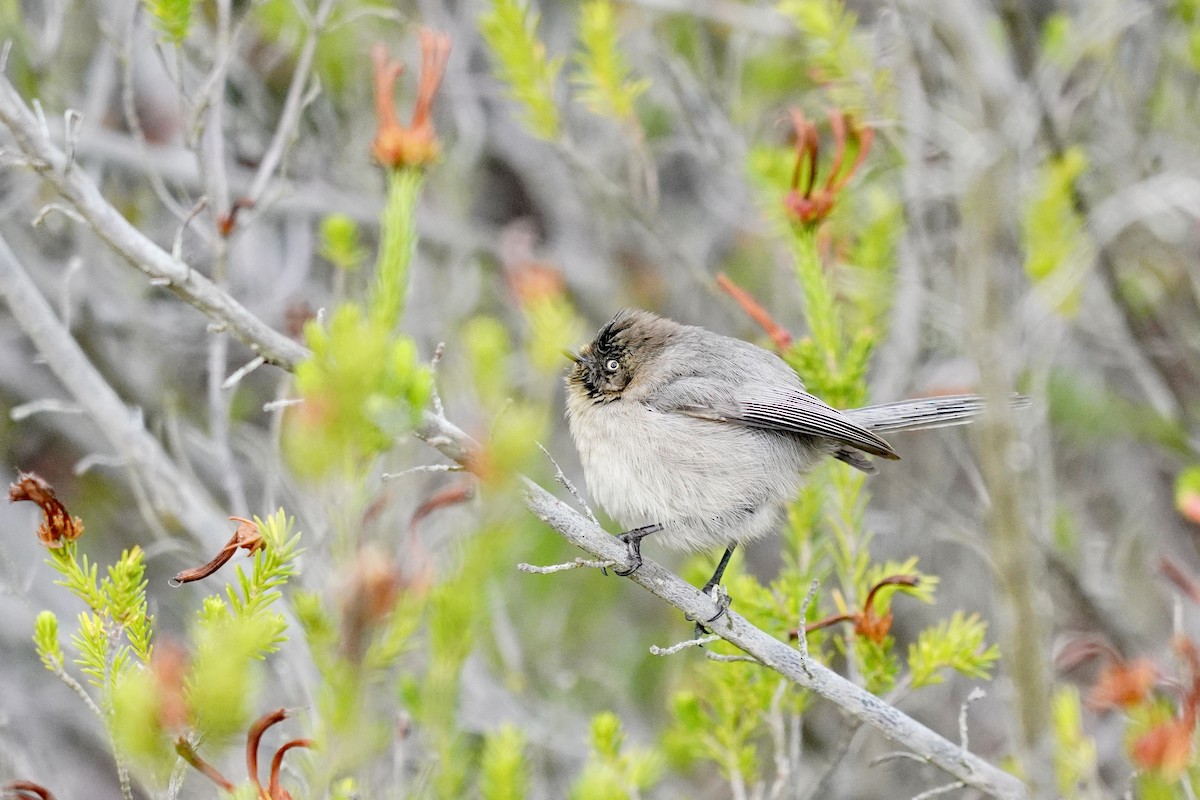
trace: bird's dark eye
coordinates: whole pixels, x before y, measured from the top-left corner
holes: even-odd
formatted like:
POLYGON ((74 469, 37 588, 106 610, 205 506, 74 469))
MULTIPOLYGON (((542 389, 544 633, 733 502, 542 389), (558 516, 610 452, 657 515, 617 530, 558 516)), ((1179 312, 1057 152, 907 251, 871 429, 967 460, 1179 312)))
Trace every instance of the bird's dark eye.
POLYGON ((605 364, 606 371, 611 372, 615 372, 619 370, 620 366, 618 360, 614 359, 609 359, 605 364))

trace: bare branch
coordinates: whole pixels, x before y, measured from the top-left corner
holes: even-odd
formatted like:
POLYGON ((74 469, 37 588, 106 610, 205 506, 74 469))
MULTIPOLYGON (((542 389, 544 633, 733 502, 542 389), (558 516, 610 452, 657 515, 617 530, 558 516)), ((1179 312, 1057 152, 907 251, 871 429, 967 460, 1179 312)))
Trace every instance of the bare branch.
POLYGON ((264 323, 228 294, 217 289, 211 281, 168 253, 141 233, 103 197, 92 180, 81 170, 69 170, 67 156, 52 143, 37 116, 24 102, 9 80, 0 75, 0 121, 10 130, 19 149, 37 171, 69 202, 101 239, 149 277, 163 280, 172 292, 207 315, 223 322, 236 337, 260 354, 269 362, 288 369, 306 356, 304 348, 264 323))
POLYGON ((155 510, 177 520, 201 542, 222 525, 224 516, 204 493, 178 469, 157 440, 146 431, 138 414, 126 405, 90 362, 21 266, 5 240, 0 236, 0 294, 6 301, 13 317, 36 347, 55 374, 100 429, 118 455, 139 479, 150 487, 155 510))

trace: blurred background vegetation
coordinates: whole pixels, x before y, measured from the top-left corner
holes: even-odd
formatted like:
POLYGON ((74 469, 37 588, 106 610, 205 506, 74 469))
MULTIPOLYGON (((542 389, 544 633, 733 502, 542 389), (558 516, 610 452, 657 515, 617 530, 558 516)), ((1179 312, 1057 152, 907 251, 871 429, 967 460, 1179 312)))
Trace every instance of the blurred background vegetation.
MULTIPOLYGON (((778 349, 818 395, 840 407, 942 393, 1030 394, 1034 407, 976 427, 895 436, 902 459, 869 479, 839 463, 819 469, 776 538, 738 554, 728 580, 736 609, 776 636, 794 634, 811 579, 822 581, 807 620, 849 616, 811 636, 812 653, 955 742, 971 690, 986 689, 965 713, 971 750, 1025 778, 1036 797, 1194 797, 1200 774, 1193 738, 1199 708, 1200 522, 1200 5, 1193 0, 975 1, 585 2, 317 0, 0 0, 7 77, 28 103, 39 100, 48 134, 140 231, 314 353, 292 373, 255 362, 252 350, 124 262, 44 184, 0 125, 0 236, 129 414, 116 427, 67 390, 17 314, 0 305, 0 462, 44 476, 87 532, 46 557, 29 504, 0 509, 0 780, 34 780, 62 798, 119 796, 152 797, 215 797, 220 784, 185 765, 203 760, 250 798, 278 749, 283 783, 295 797, 909 797, 947 784, 932 767, 888 757, 897 747, 754 664, 712 662, 696 647, 662 659, 648 649, 689 638, 692 624, 633 584, 590 569, 531 576, 515 564, 566 562, 581 554, 523 509, 517 474, 554 488, 556 465, 587 495, 562 417, 562 358, 621 307, 639 306, 778 349), (433 403, 483 445, 468 474, 410 435, 433 403), (170 577, 211 559, 240 527, 224 517, 258 518, 260 535, 213 577, 176 587, 170 577), (287 707, 263 735, 262 776, 243 775, 242 745, 256 717, 287 707), (151 454, 111 435, 125 424, 145 427, 159 447, 151 454), (921 586, 870 592, 887 577, 921 575, 921 586)), ((701 585, 719 553, 689 558, 659 550, 649 538, 645 553, 701 585)))

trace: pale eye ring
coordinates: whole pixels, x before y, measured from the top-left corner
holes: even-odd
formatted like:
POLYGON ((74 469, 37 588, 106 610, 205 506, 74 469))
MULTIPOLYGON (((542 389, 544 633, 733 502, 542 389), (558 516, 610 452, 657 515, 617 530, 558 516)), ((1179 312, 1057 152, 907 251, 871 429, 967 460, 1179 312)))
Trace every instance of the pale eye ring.
POLYGON ((606 371, 611 372, 615 372, 619 370, 620 366, 618 360, 614 359, 609 359, 605 364, 606 371))

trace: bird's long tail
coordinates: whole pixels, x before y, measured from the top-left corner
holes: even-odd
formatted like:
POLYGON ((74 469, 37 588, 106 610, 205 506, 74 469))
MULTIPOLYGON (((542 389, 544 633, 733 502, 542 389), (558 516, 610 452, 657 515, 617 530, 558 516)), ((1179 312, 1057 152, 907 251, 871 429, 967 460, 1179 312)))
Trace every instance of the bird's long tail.
MULTIPOLYGON (((964 424, 985 413, 988 405, 986 398, 976 395, 956 395, 952 396, 938 396, 921 399, 901 401, 855 409, 843 412, 856 423, 874 432, 883 432, 928 429, 964 424)), ((1030 406, 1030 398, 1014 394, 1010 400, 1010 407, 1016 409, 1030 406)))

